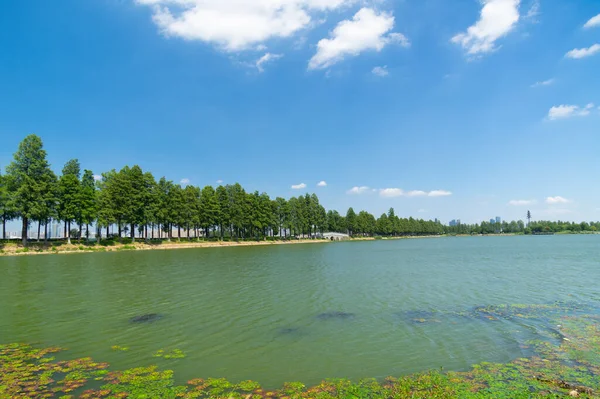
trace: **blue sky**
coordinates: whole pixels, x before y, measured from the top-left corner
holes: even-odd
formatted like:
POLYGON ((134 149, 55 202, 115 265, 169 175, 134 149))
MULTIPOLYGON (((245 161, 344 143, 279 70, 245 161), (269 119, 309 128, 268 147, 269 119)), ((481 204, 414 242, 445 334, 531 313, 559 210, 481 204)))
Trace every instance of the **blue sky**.
POLYGON ((178 182, 185 178, 196 185, 239 182, 249 190, 267 191, 273 197, 316 192, 326 207, 344 211, 350 206, 378 214, 393 206, 399 215, 448 221, 457 217, 470 223, 501 215, 505 219, 522 219, 529 208, 535 219, 600 220, 598 148, 600 144, 600 2, 593 0, 396 0, 60 0, 18 0, 0 4, 0 167, 3 171, 25 134, 41 135, 55 170, 74 157, 95 173, 134 164, 178 182))

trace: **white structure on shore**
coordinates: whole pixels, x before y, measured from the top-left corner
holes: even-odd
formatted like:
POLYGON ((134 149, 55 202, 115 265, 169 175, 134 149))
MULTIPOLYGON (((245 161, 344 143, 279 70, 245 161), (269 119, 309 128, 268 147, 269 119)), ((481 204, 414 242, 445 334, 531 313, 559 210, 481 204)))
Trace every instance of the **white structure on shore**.
POLYGON ((338 241, 349 240, 350 236, 347 234, 331 232, 330 232, 322 234, 323 238, 333 241, 338 241))

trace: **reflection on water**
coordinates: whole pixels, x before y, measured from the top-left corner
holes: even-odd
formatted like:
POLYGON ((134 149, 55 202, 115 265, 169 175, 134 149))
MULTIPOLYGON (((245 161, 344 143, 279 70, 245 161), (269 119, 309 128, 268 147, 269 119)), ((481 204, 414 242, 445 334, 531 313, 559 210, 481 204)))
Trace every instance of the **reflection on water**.
POLYGON ((327 377, 383 377, 440 367, 463 370, 480 361, 506 361, 529 354, 525 342, 552 328, 542 313, 575 313, 597 307, 600 295, 592 281, 600 281, 598 262, 598 236, 488 237, 333 243, 320 245, 198 249, 0 258, 0 342, 29 342, 67 347, 73 356, 91 356, 120 368, 151 364, 173 368, 181 381, 200 376, 226 377, 232 380, 254 379, 275 387, 290 379, 313 383, 327 377), (167 354, 180 349, 186 358, 152 357, 160 350, 167 354), (129 348, 126 352, 111 350, 113 346, 129 348), (538 304, 535 309, 520 304, 538 304))

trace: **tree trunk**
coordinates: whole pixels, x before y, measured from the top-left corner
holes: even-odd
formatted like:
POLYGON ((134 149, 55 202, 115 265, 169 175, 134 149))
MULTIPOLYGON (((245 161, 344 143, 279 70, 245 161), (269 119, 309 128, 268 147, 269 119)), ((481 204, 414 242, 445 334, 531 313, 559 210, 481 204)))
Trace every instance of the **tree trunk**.
POLYGON ((181 241, 181 228, 182 227, 178 226, 178 241, 181 241))
POLYGON ((106 236, 108 240, 110 234, 109 233, 109 226, 107 223, 106 230, 106 236))
POLYGON ((132 240, 132 244, 133 243, 135 242, 135 226, 132 222, 130 225, 131 230, 130 232, 130 236, 132 240))
POLYGON ((89 224, 86 223, 86 241, 90 242, 89 241, 89 224))
POLYGON ((67 222, 65 219, 64 226, 64 234, 63 238, 66 239, 68 238, 67 231, 67 222))
POLYGON ((3 215, 3 240, 6 240, 6 215, 3 215))
POLYGON ((155 229, 154 223, 152 223, 151 228, 151 239, 154 240, 154 227, 155 229))
POLYGON ((38 244, 40 242, 41 226, 41 219, 40 221, 39 219, 38 224, 37 240, 38 244))
POLYGON ((50 223, 50 219, 49 219, 47 220, 46 221, 44 231, 44 242, 47 243, 48 239, 48 224, 50 223))
POLYGON ((72 222, 68 221, 67 226, 67 241, 70 246, 71 243, 71 223, 72 222))
POLYGON ((27 246, 27 240, 28 224, 29 222, 27 217, 23 217, 22 220, 22 242, 23 246, 27 246))

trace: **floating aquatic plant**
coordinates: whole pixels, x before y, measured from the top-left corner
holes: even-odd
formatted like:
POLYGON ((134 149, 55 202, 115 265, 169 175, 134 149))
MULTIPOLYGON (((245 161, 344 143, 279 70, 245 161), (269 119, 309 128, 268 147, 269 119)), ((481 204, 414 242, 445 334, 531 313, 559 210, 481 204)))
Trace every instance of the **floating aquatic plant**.
MULTIPOLYGON (((485 313, 496 315, 527 315, 538 318, 552 317, 548 320, 549 329, 539 340, 528 342, 535 354, 527 358, 520 358, 508 363, 480 363, 467 372, 451 372, 433 371, 380 381, 369 379, 356 382, 342 379, 325 381, 310 388, 298 382, 286 384, 279 390, 264 390, 258 383, 251 381, 233 383, 224 379, 195 379, 182 386, 175 385, 172 371, 162 371, 155 367, 143 367, 120 371, 108 371, 107 365, 87 358, 58 362, 53 355, 61 350, 57 348, 37 349, 27 345, 13 344, 0 346, 0 398, 81 398, 85 399, 148 398, 264 399, 269 398, 309 399, 360 398, 379 398, 400 399, 404 398, 471 399, 536 399, 575 396, 582 398, 600 398, 600 316, 593 314, 574 314, 563 310, 570 307, 530 306, 506 306, 488 307, 485 313)), ((170 352, 161 349, 154 356, 168 359, 185 357, 185 353, 176 349, 170 352)), ((125 347, 115 346, 116 351, 125 347)))
POLYGON ((174 349, 174 350, 170 352, 166 352, 165 350, 161 349, 160 349, 152 356, 154 357, 158 357, 166 359, 176 359, 185 358, 186 356, 184 352, 182 350, 178 349, 174 349))

